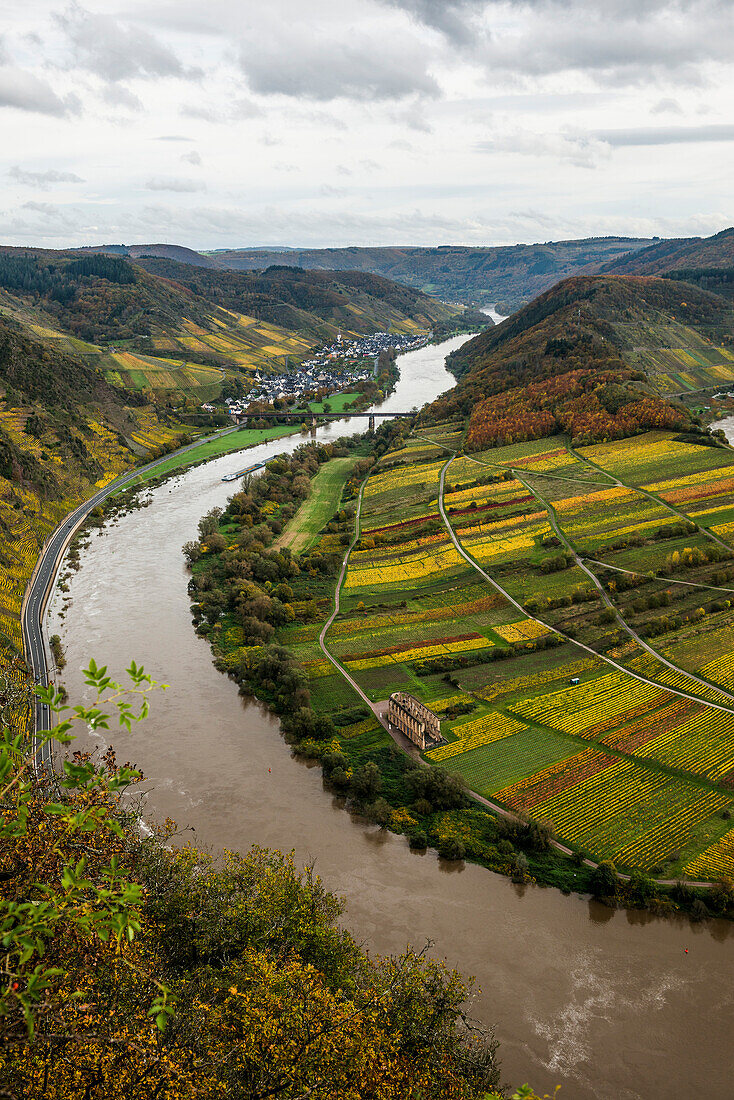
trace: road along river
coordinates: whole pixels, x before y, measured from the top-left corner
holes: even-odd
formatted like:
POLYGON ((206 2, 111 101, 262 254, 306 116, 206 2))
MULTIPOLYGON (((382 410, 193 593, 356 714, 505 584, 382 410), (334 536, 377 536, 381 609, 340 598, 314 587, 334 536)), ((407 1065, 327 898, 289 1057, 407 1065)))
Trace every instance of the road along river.
MULTIPOLYGON (((113 734, 120 758, 133 760, 146 772, 150 815, 173 817, 197 845, 243 849, 254 843, 296 852, 299 860, 313 860, 328 886, 347 900, 346 922, 358 938, 381 954, 433 940, 433 951, 478 980, 474 1014, 497 1027, 506 1081, 516 1084, 529 1079, 541 1093, 561 1083, 563 1100, 657 1100, 669 1096, 732 1096, 730 1046, 734 990, 734 927, 722 921, 696 925, 611 910, 553 890, 518 886, 477 866, 441 863, 433 853, 411 853, 404 839, 352 820, 322 786, 320 771, 293 758, 278 732, 278 721, 257 703, 241 700, 233 683, 214 669, 208 644, 193 633, 181 545, 195 535, 198 520, 211 506, 222 505, 235 487, 221 483, 222 475, 238 468, 238 456, 231 455, 192 470, 152 491, 153 505, 119 519, 93 535, 66 597, 57 592, 51 604, 49 630, 61 634, 67 658, 64 680, 73 701, 86 695, 80 671, 92 656, 118 674, 133 658, 170 688, 153 699, 152 716, 131 734, 113 734)), ((405 410, 429 400, 452 384, 442 359, 463 337, 401 356, 401 379, 386 408, 405 410)), ((299 445, 299 437, 279 440, 247 452, 248 463, 299 445)), ((339 423, 317 430, 318 439, 333 438, 346 430, 339 423)))

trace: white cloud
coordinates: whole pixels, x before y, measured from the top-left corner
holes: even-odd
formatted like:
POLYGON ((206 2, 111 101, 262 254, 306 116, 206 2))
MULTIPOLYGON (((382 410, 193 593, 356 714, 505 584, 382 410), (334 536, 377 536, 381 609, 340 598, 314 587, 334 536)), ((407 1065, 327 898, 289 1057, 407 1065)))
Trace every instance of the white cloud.
POLYGON ((146 190, 155 191, 167 191, 181 193, 192 193, 202 191, 206 189, 206 185, 202 182, 188 179, 177 178, 154 177, 147 180, 145 184, 146 190))
POLYGON ((133 112, 139 113, 143 111, 144 107, 140 98, 123 85, 119 84, 110 84, 102 88, 101 96, 104 102, 114 107, 118 107, 133 112))
POLYGON ((147 79, 199 75, 196 69, 186 69, 173 50, 145 31, 107 15, 93 12, 74 2, 54 18, 66 37, 70 54, 68 63, 71 68, 84 69, 110 81, 128 80, 134 76, 147 79))
POLYGON ((712 125, 623 128, 597 132, 596 139, 613 147, 650 146, 728 142, 734 142, 734 124, 710 124, 712 125))
POLYGON ((8 169, 8 176, 13 182, 29 186, 44 187, 50 184, 59 183, 81 183, 85 181, 79 176, 72 172, 50 169, 43 171, 35 171, 24 169, 16 165, 8 169))
POLYGON ((78 98, 73 95, 59 96, 45 79, 12 64, 0 65, 0 107, 9 107, 25 111, 60 117, 79 113, 80 105, 78 98))
POLYGON ((478 143, 476 147, 479 151, 487 153, 505 153, 535 158, 537 157, 550 158, 582 168, 596 168, 600 161, 608 157, 609 151, 603 139, 598 136, 568 133, 539 133, 522 130, 515 130, 504 134, 499 134, 478 143))
POLYGON ((24 203, 22 208, 28 210, 47 216, 57 216, 60 212, 61 208, 53 204, 45 203, 34 201, 29 201, 24 203))
POLYGON ((230 100, 207 104, 203 103, 187 104, 182 107, 180 113, 184 117, 215 123, 223 123, 260 117, 263 113, 262 107, 247 97, 238 97, 230 100))
POLYGON ((683 114, 683 110, 678 100, 672 97, 663 97, 654 104, 651 108, 651 114, 674 114, 679 115, 683 114))
POLYGON ((456 45, 463 46, 471 45, 474 41, 476 32, 475 20, 487 6, 487 0, 385 0, 386 4, 405 12, 418 21, 440 32, 456 45))
POLYGON ((401 99, 415 94, 434 96, 439 94, 438 82, 427 70, 425 51, 409 39, 397 42, 388 34, 343 25, 336 33, 310 21, 306 24, 283 23, 264 36, 261 31, 243 42, 240 52, 241 67, 253 91, 262 95, 278 95, 320 101, 328 101, 343 98, 366 102, 401 99))

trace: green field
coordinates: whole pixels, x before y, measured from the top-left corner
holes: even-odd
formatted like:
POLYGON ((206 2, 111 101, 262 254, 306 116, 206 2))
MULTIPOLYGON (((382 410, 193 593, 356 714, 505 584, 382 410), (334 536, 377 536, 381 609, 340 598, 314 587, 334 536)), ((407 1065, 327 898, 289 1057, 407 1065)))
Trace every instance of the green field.
POLYGON ((308 407, 309 411, 318 413, 325 411, 324 407, 327 403, 331 412, 336 413, 342 413, 346 407, 362 395, 356 392, 341 392, 329 396, 325 401, 317 402, 312 402, 308 407))
MULTIPOLYGON (((460 542, 503 589, 529 609, 527 620, 454 551, 437 510, 440 471, 447 457, 424 443, 387 453, 371 474, 364 492, 361 539, 350 558, 340 614, 327 641, 372 701, 384 699, 394 690, 407 690, 441 712, 444 699, 458 703, 465 718, 443 724, 451 749, 426 759, 464 777, 472 789, 517 809, 535 805, 563 842, 625 867, 681 874, 722 832, 734 793, 734 660, 726 664, 734 646, 728 602, 715 589, 716 584, 734 585, 733 553, 725 548, 734 496, 732 452, 680 442, 669 431, 571 451, 559 437, 459 458, 447 468, 445 503, 460 542), (618 573, 603 581, 625 627, 607 611, 598 586, 572 558, 546 572, 545 563, 560 551, 568 555, 576 551, 625 568, 664 569, 660 576, 626 583, 618 573), (680 632, 690 639, 671 670, 653 655, 674 642, 680 632), (528 727, 493 741, 493 730, 508 708, 528 727), (709 528, 671 537, 670 526, 702 513, 709 528), (586 752, 615 778, 605 805, 603 779, 587 773, 586 752), (634 632, 647 636, 653 653, 643 652, 634 632), (711 652, 702 641, 705 635, 722 639, 711 652), (571 636, 598 652, 598 658, 574 645, 571 636), (633 678, 626 670, 643 674, 652 684, 633 678), (551 520, 561 529, 563 541, 555 536, 551 520), (691 578, 698 588, 679 584, 691 578)), ((318 687, 319 705, 344 706, 318 687)))
POLYGON ((198 446, 181 454, 174 454, 126 485, 125 490, 134 485, 140 485, 175 471, 180 471, 204 461, 253 447, 266 441, 293 434, 299 429, 286 425, 279 425, 271 428, 261 429, 241 428, 234 432, 202 440, 198 446))
POLYGON ((356 461, 354 456, 342 458, 336 458, 322 466, 312 481, 310 495, 300 506, 296 514, 281 537, 275 544, 276 548, 288 547, 293 553, 299 553, 311 546, 318 534, 339 507, 343 488, 356 461))
POLYGON ((517 781, 528 774, 529 769, 537 770, 573 755, 577 750, 572 742, 548 730, 530 728, 490 745, 484 745, 447 760, 441 766, 463 775, 471 788, 486 797, 490 797, 497 791, 517 781))

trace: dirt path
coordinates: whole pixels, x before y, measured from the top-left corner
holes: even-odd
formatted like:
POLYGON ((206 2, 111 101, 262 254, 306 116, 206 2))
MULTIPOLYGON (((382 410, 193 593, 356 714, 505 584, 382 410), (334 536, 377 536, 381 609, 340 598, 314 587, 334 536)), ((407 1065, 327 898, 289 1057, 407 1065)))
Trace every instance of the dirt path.
MULTIPOLYGON (((607 608, 612 611, 619 626, 648 654, 673 671, 684 676, 705 688, 716 690, 734 704, 734 695, 724 689, 709 683, 693 673, 678 666, 665 657, 646 642, 624 618, 593 571, 588 567, 560 525, 554 507, 516 472, 516 476, 525 487, 546 509, 550 523, 556 535, 574 558, 577 565, 590 579, 595 586, 607 608)), ((690 694, 690 698, 695 699, 703 705, 717 706, 710 701, 690 694)), ((717 709, 728 709, 722 706, 717 709)), ((734 714, 734 706, 730 713, 734 714)))
MULTIPOLYGON (((326 643, 326 635, 340 611, 340 596, 351 553, 360 537, 362 500, 368 477, 361 486, 355 516, 355 534, 344 556, 334 593, 333 608, 319 635, 319 645, 324 655, 338 672, 350 685, 369 708, 399 747, 423 766, 431 766, 411 752, 408 746, 400 736, 390 729, 382 713, 384 703, 372 703, 349 672, 329 649, 326 643)), ((453 451, 441 471, 439 483, 438 502, 439 512, 453 544, 459 554, 501 595, 522 614, 550 630, 554 628, 531 615, 466 552, 458 540, 445 512, 444 504, 445 474, 457 455, 453 451)), ((640 675, 631 672, 609 658, 601 656, 583 643, 562 634, 566 640, 622 672, 644 683, 659 687, 696 702, 706 702, 684 692, 659 684, 640 675)), ((505 807, 472 791, 468 791, 469 797, 505 820, 520 821, 519 817, 505 807)), ((550 842, 554 850, 567 857, 574 856, 574 850, 553 838, 550 842)), ((688 884, 709 889, 716 884, 711 882, 695 881, 688 884)), ((677 880, 653 879, 658 885, 673 886, 677 880)), ((584 857, 583 864, 594 870, 599 864, 584 857)), ((620 874, 619 878, 624 881, 630 880, 628 875, 620 874)), ((728 710, 715 704, 707 704, 717 709, 728 710)))
MULTIPOLYGON (((608 477, 619 487, 624 487, 630 491, 639 493, 653 502, 662 506, 678 518, 690 522, 694 522, 689 515, 674 506, 657 494, 635 485, 631 485, 612 474, 596 463, 578 454, 569 444, 567 448, 569 453, 580 462, 584 463, 608 477)), ((728 551, 732 550, 731 546, 707 528, 701 527, 699 529, 708 537, 720 546, 728 551)))
POLYGON ((645 573, 620 567, 595 559, 586 557, 585 561, 605 569, 624 574, 633 576, 644 577, 650 580, 658 580, 667 585, 672 585, 674 584, 697 588, 709 591, 719 591, 734 594, 734 588, 687 581, 676 578, 666 577, 661 577, 653 573, 645 573))
POLYGON ((523 616, 537 622, 548 630, 557 634, 581 650, 630 677, 644 683, 697 703, 704 703, 708 706, 726 713, 734 713, 734 709, 702 699, 687 692, 656 681, 625 667, 606 655, 599 653, 589 646, 565 634, 560 630, 534 615, 530 614, 514 597, 487 573, 463 547, 456 537, 444 508, 444 496, 445 474, 455 456, 451 457, 441 471, 438 504, 440 513, 452 541, 459 554, 500 594, 506 598, 523 616))
POLYGON ((340 610, 340 601, 341 591, 348 565, 349 558, 353 549, 360 537, 361 511, 364 489, 368 480, 366 478, 360 489, 355 517, 355 534, 344 556, 340 572, 334 592, 333 607, 331 614, 323 626, 318 639, 320 648, 326 657, 335 668, 347 681, 372 711, 376 714, 375 705, 368 698, 347 670, 326 646, 325 637, 340 610))

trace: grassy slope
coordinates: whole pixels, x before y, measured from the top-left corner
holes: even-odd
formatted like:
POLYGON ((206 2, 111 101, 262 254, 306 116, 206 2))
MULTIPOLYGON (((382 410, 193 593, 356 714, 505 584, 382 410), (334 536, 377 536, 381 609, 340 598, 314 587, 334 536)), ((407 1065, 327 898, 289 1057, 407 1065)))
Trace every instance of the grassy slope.
MULTIPOLYGON (((147 390, 178 401, 187 396, 199 401, 216 396, 224 372, 263 369, 273 372, 305 357, 314 344, 331 340, 340 331, 350 336, 388 328, 398 332, 420 332, 453 315, 454 310, 415 291, 375 276, 348 272, 337 275, 281 268, 258 274, 210 271, 165 259, 143 259, 133 264, 117 256, 109 279, 97 274, 78 275, 79 257, 74 253, 0 248, 0 307, 42 340, 105 371, 109 382, 136 391, 147 390)), ((84 263, 110 264, 114 258, 86 256, 84 263)))
POLYGON ((278 549, 287 547, 294 553, 301 553, 314 543, 318 534, 339 508, 343 489, 356 460, 353 456, 332 460, 321 467, 312 482, 310 495, 301 505, 281 536, 274 545, 278 549))
POLYGON ((148 406, 126 406, 117 390, 106 383, 102 374, 85 363, 60 353, 53 346, 29 339, 20 327, 0 321, 0 390, 5 398, 0 404, 0 527, 3 536, 0 554, 0 649, 4 660, 21 652, 19 613, 23 592, 41 545, 63 516, 96 487, 106 484, 135 462, 137 455, 174 444, 182 426, 160 419, 148 406))

